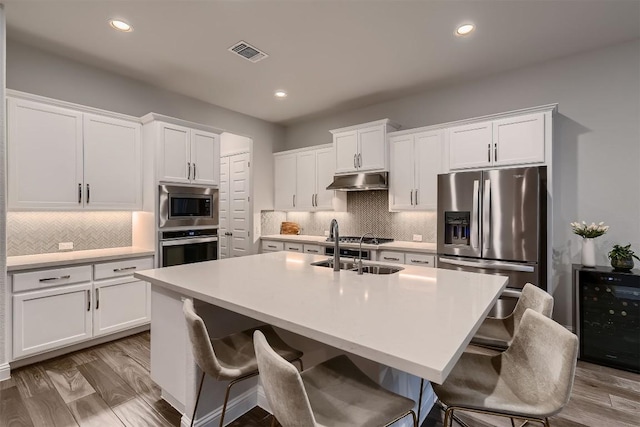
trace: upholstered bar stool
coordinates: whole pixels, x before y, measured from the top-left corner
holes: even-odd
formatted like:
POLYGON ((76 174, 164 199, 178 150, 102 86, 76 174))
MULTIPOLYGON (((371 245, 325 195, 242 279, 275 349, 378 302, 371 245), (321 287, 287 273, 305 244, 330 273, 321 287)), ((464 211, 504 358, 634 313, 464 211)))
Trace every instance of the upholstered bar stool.
POLYGON ((271 326, 263 326, 232 334, 224 337, 211 340, 203 320, 195 313, 192 299, 185 299, 183 307, 193 354, 197 365, 202 371, 195 405, 191 419, 191 427, 193 425, 205 376, 207 374, 217 380, 222 381, 230 381, 226 389, 220 420, 220 427, 224 426, 224 417, 231 387, 238 382, 258 375, 258 367, 252 338, 254 331, 259 330, 266 335, 273 344, 275 352, 281 357, 288 361, 298 361, 302 370, 302 352, 287 345, 276 333, 271 326))
POLYGON ((283 427, 327 427, 387 426, 409 415, 413 416, 413 426, 417 427, 417 417, 412 409, 415 404, 412 400, 391 392, 381 387, 369 378, 344 355, 333 358, 300 373, 289 363, 277 354, 271 346, 270 338, 266 338, 259 330, 254 335, 254 344, 262 383, 274 417, 272 427, 277 419, 283 427))
POLYGON ((518 330, 507 350, 494 356, 472 353, 464 353, 442 386, 433 383, 433 388, 441 402, 446 406, 444 427, 451 427, 454 410, 462 410, 509 417, 513 426, 513 418, 539 422, 546 427, 550 426, 548 417, 560 412, 569 400, 573 384, 578 350, 578 340, 576 336, 554 321, 528 308, 522 317, 518 330))
POLYGON ((499 318, 487 317, 483 322, 470 343, 499 350, 506 350, 511 343, 520 323, 522 317, 526 309, 531 309, 547 317, 551 317, 554 303, 553 297, 543 290, 528 282, 524 287, 521 295, 512 313, 508 316, 504 318, 499 318))

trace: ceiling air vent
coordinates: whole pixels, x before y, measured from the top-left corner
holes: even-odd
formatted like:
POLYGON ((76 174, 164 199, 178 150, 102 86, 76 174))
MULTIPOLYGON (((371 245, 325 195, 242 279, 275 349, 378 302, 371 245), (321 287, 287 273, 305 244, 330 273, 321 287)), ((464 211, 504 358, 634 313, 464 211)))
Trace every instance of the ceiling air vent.
POLYGON ((255 47, 243 41, 240 41, 228 49, 230 51, 237 54, 246 59, 254 63, 259 61, 269 56, 255 47))

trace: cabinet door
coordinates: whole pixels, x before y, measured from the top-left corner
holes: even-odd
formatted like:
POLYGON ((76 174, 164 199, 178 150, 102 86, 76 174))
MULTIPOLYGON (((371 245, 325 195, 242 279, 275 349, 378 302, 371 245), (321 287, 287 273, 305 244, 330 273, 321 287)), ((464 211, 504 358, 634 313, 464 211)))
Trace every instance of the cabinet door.
POLYGON ((334 134, 333 137, 334 147, 336 159, 336 166, 335 173, 355 172, 358 168, 357 164, 358 144, 358 133, 355 131, 348 131, 334 134))
POLYGON ((90 114, 84 114, 84 176, 85 190, 84 199, 85 207, 93 209, 108 209, 131 210, 141 209, 142 197, 142 176, 140 127, 138 123, 90 114))
POLYGON ((190 129, 184 127, 163 123, 159 123, 160 142, 159 151, 159 174, 158 179, 161 181, 181 183, 189 183, 191 175, 190 144, 190 129))
POLYGON ((250 176, 251 170, 249 166, 250 153, 242 153, 230 156, 230 179, 229 183, 230 213, 229 222, 231 235, 229 244, 230 248, 229 255, 232 257, 244 256, 252 253, 253 241, 250 236, 251 226, 251 214, 249 199, 251 192, 251 181, 250 176))
POLYGON ((219 182, 219 156, 220 148, 218 135, 198 130, 191 130, 191 164, 192 168, 191 175, 191 181, 195 183, 209 185, 217 186, 219 182))
POLYGON ((533 114, 494 121, 493 127, 494 137, 494 165, 498 166, 533 163, 541 163, 545 161, 544 118, 544 113, 533 114))
POLYGON ((414 181, 414 139, 412 135, 406 135, 390 138, 390 160, 389 207, 392 210, 409 209, 414 209, 414 192, 415 188, 414 181))
POLYGON ((316 177, 316 151, 308 151, 297 154, 296 165, 296 209, 309 211, 315 209, 316 177))
POLYGON ((414 136, 415 142, 414 148, 415 170, 415 179, 416 187, 414 195, 414 204, 415 208, 420 210, 431 209, 436 209, 437 205, 437 176, 442 170, 442 131, 434 131, 417 134, 414 136))
POLYGON ((385 170, 387 166, 386 163, 387 150, 386 141, 386 134, 384 126, 375 126, 358 130, 358 135, 359 153, 357 161, 359 170, 385 170))
POLYGON ((222 259, 229 257, 229 236, 227 236, 230 226, 230 205, 229 182, 230 156, 223 156, 220 161, 220 177, 219 200, 219 229, 218 233, 219 237, 219 257, 222 259))
POLYGON ((492 122, 483 122, 473 124, 455 127, 449 129, 449 167, 451 170, 460 169, 486 167, 492 165, 492 122))
POLYGON ((92 338, 91 284, 87 283, 13 295, 13 357, 17 358, 46 351, 65 346, 92 338))
POLYGON ((296 156, 294 155, 276 155, 274 158, 275 190, 275 199, 274 204, 276 210, 293 210, 296 206, 296 156))
POLYGON ((83 157, 82 126, 82 114, 75 111, 33 102, 9 98, 8 103, 8 209, 82 209, 83 157))
POLYGON ((316 151, 316 210, 334 210, 333 202, 336 192, 331 190, 327 190, 326 187, 332 183, 335 172, 335 156, 332 148, 328 148, 324 149, 320 149, 316 151))
POLYGON ((95 292, 93 307, 94 311, 93 328, 93 336, 99 336, 115 332, 144 324, 150 322, 150 284, 131 277, 94 282, 95 292))

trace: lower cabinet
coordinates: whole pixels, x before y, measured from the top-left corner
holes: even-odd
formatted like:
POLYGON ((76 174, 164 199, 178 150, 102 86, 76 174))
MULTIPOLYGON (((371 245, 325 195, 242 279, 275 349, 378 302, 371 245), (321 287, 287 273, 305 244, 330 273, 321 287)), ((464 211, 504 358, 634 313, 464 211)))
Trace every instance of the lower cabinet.
POLYGON ((280 241, 263 240, 261 245, 262 253, 273 252, 281 251, 285 250, 284 247, 284 243, 280 241))
POLYGON ((378 261, 382 261, 392 263, 421 266, 426 267, 435 267, 435 256, 433 255, 422 253, 404 252, 384 250, 379 252, 378 261))
POLYGON ((13 304, 13 358, 16 359, 53 350, 105 335, 150 323, 150 284, 133 278, 133 271, 153 268, 153 257, 108 262, 81 266, 62 266, 51 269, 12 274, 13 304))

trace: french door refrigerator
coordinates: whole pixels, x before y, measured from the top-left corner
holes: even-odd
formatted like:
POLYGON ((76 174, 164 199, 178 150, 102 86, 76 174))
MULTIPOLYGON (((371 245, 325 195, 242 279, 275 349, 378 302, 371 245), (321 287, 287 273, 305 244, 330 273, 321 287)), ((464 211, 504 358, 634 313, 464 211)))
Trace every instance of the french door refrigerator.
POLYGON ((509 276, 509 282, 506 290, 492 314, 500 316, 510 311, 525 284, 529 282, 546 290, 547 261, 547 210, 546 166, 450 173, 438 175, 438 214, 437 223, 438 267, 441 268, 509 276))

